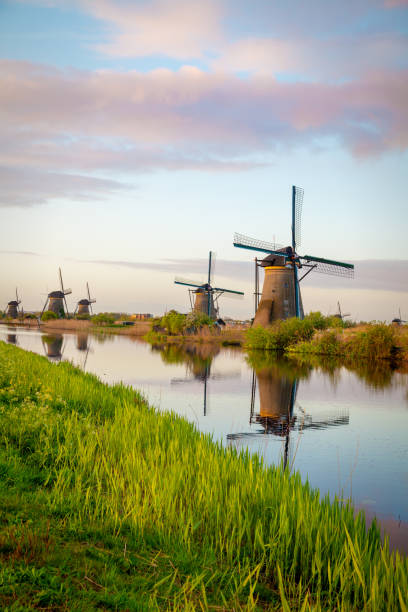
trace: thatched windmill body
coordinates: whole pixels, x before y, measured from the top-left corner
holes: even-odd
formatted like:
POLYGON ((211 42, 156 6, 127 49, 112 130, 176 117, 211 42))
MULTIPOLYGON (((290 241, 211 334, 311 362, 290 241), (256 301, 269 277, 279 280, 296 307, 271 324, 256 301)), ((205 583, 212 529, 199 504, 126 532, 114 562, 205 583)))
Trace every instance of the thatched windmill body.
POLYGON ((234 296, 244 296, 243 292, 213 286, 212 283, 214 259, 214 254, 210 250, 209 255, 208 274, 207 283, 200 283, 187 279, 176 277, 174 283, 195 288, 189 289, 190 301, 193 293, 194 299, 194 303, 192 307, 193 312, 205 314, 213 319, 217 319, 219 313, 218 304, 218 300, 221 295, 234 296))
POLYGON ((83 315, 90 315, 92 312, 92 304, 96 302, 96 299, 91 298, 90 293, 89 286, 88 282, 86 283, 88 298, 81 299, 77 304, 74 314, 83 315))
POLYGON ((68 308, 65 296, 72 293, 72 289, 64 289, 62 275, 61 270, 59 267, 60 290, 54 291, 48 294, 41 314, 40 319, 45 310, 53 312, 60 317, 69 316, 68 308))
POLYGON ((18 292, 16 287, 16 300, 12 300, 7 304, 6 315, 11 318, 14 319, 18 318, 19 314, 19 306, 21 302, 21 301, 18 296, 18 292))
POLYGON ((352 277, 354 269, 352 264, 322 258, 309 255, 302 256, 296 253, 301 241, 301 215, 303 200, 303 189, 292 186, 292 246, 283 247, 275 243, 269 243, 239 234, 235 234, 233 243, 236 247, 268 253, 260 263, 256 259, 256 280, 258 272, 258 265, 264 268, 265 274, 261 298, 258 305, 257 298, 258 293, 257 286, 255 290, 257 307, 253 325, 266 326, 277 320, 295 317, 303 318, 303 309, 299 284, 302 279, 313 270, 324 273, 340 276, 352 277), (306 271, 299 279, 299 271, 302 267, 306 271))

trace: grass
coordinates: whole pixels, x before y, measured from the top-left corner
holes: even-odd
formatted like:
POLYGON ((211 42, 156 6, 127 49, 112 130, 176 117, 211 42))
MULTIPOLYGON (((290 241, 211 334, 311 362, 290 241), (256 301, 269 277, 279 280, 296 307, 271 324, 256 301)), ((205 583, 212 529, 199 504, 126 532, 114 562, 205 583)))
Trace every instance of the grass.
POLYGON ((266 467, 258 457, 222 448, 175 414, 157 414, 136 392, 121 385, 110 387, 68 363, 50 364, 46 359, 0 342, 0 607, 4 610, 155 610, 339 610, 406 611, 408 582, 408 561, 381 544, 379 530, 375 523, 367 533, 363 516, 354 517, 352 506, 333 503, 281 468, 266 467))

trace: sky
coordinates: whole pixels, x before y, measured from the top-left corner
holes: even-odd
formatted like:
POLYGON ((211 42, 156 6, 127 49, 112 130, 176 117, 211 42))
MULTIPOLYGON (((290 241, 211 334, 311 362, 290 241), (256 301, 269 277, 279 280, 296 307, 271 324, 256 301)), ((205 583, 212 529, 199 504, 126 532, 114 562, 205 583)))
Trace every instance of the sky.
POLYGON ((16 285, 25 310, 41 309, 48 291, 58 289, 58 267, 62 268, 65 285, 73 289, 67 301, 73 310, 89 282, 97 311, 162 313, 172 307, 184 312, 189 308, 188 290, 173 283, 175 275, 205 282, 209 250, 216 251, 215 285, 246 292, 244 300, 220 299, 220 315, 246 319, 253 316, 254 252, 233 248, 233 233, 238 232, 271 242, 290 244, 292 184, 304 188, 301 253, 354 263, 356 278, 344 280, 312 272, 301 284, 305 311, 336 312, 337 304, 355 320, 390 320, 400 313, 408 320, 408 206, 406 185, 408 173, 408 0, 301 1, 253 0, 0 0, 0 309, 14 297, 16 285))

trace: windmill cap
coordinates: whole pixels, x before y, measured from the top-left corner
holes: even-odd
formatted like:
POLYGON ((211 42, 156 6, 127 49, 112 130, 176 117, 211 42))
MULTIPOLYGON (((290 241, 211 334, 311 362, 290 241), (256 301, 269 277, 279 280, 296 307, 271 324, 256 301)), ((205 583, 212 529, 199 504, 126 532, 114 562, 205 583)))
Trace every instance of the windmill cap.
POLYGON ((61 291, 54 291, 48 294, 49 299, 50 298, 64 298, 64 293, 61 291))
POLYGON ((203 293, 208 291, 211 290, 211 286, 207 283, 205 283, 196 290, 195 289, 195 293, 203 293))
POLYGON ((9 304, 7 305, 12 306, 18 306, 19 304, 20 303, 15 300, 13 300, 7 303, 9 304))
POLYGON ((274 254, 270 254, 262 260, 261 265, 262 267, 277 266, 285 266, 286 261, 284 256, 278 256, 274 254))
POLYGON ((82 299, 77 303, 80 305, 90 305, 90 301, 87 299, 82 299))

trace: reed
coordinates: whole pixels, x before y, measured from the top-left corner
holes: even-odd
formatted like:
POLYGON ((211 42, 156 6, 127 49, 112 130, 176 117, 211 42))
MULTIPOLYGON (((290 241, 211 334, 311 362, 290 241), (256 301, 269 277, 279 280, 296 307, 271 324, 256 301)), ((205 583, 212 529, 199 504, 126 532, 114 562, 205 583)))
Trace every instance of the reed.
POLYGON ((0 461, 2 496, 15 504, 0 527, 1 580, 0 601, 4 607, 21 605, 26 609, 39 599, 49 605, 69 601, 72 609, 182 609, 371 610, 380 611, 407 610, 408 560, 389 550, 387 540, 383 546, 376 523, 367 531, 362 513, 355 517, 350 503, 331 502, 281 467, 266 467, 259 457, 224 448, 173 413, 162 414, 147 405, 141 396, 123 385, 107 386, 91 375, 83 373, 68 363, 50 364, 46 359, 0 342, 0 461), (30 537, 34 543, 34 558, 25 553, 30 537), (73 550, 85 565, 73 568, 73 550), (20 516, 31 516, 30 521, 21 522, 20 516), (48 532, 44 520, 51 524, 48 532))

